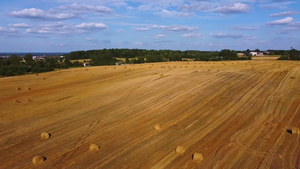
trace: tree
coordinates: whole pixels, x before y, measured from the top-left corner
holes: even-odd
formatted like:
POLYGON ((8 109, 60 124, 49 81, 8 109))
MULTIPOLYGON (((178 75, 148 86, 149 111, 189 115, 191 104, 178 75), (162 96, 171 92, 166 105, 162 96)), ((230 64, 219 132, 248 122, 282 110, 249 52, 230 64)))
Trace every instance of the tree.
POLYGON ((111 65, 115 64, 116 60, 116 59, 109 55, 111 54, 104 51, 104 53, 96 54, 92 55, 91 60, 91 65, 96 66, 107 65, 111 65))
POLYGON ((291 49, 289 53, 289 56, 290 60, 300 60, 300 57, 298 51, 295 49, 291 49))
POLYGON ((9 59, 10 64, 15 65, 19 65, 22 59, 20 59, 22 58, 16 55, 11 55, 9 59))
POLYGON ((231 51, 228 49, 224 49, 220 52, 219 56, 222 57, 223 57, 224 60, 233 60, 238 59, 237 54, 235 51, 231 51))
POLYGON ((54 60, 56 59, 52 57, 49 57, 45 58, 45 66, 48 68, 56 68, 57 66, 57 60, 54 60))
POLYGON ((142 56, 138 57, 138 62, 140 63, 144 63, 145 62, 144 57, 140 57, 142 56))
POLYGON ((26 64, 30 65, 34 60, 33 61, 33 56, 30 54, 26 54, 28 55, 25 55, 24 59, 26 62, 26 64))
POLYGON ((67 56, 66 55, 64 62, 64 66, 67 68, 72 66, 72 64, 69 57, 67 56))

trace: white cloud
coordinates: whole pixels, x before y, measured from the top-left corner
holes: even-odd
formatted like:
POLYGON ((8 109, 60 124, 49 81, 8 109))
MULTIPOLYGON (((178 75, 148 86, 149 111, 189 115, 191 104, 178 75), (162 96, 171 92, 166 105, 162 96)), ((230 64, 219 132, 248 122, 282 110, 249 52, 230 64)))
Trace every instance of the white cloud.
POLYGON ((203 34, 189 33, 187 34, 183 34, 182 37, 187 38, 202 38, 205 36, 203 34))
POLYGON ((246 40, 249 40, 258 39, 258 37, 250 35, 243 35, 242 38, 246 40))
POLYGON ((285 29, 290 30, 300 30, 300 21, 296 22, 295 22, 288 25, 285 29))
POLYGON ((192 13, 182 12, 174 11, 164 10, 166 9, 163 10, 159 12, 156 12, 156 14, 157 14, 168 17, 186 17, 191 16, 194 14, 192 13))
POLYGON ((217 38, 240 38, 243 36, 240 34, 235 34, 221 33, 211 33, 210 36, 217 38))
POLYGON ((147 11, 159 11, 173 7, 176 7, 182 4, 184 4, 184 0, 152 0, 144 1, 146 0, 134 0, 130 2, 137 2, 142 4, 137 7, 138 10, 147 11))
POLYGON ((277 17, 288 16, 296 14, 299 14, 300 12, 294 11, 287 11, 285 12, 284 12, 272 14, 268 15, 271 17, 277 17))
POLYGON ((269 3, 261 4, 260 7, 263 8, 270 8, 273 9, 271 8, 285 9, 283 10, 289 9, 289 5, 294 4, 292 3, 296 3, 297 2, 289 1, 284 1, 278 2, 280 1, 274 2, 270 2, 266 1, 269 3))
POLYGON ((154 26, 150 26, 142 28, 134 28, 135 31, 148 31, 152 29, 160 29, 164 31, 180 32, 185 31, 191 31, 198 30, 198 27, 183 26, 177 25, 166 26, 164 25, 152 25, 154 26))
POLYGON ((265 25, 269 26, 280 25, 284 25, 292 23, 292 21, 295 19, 291 17, 287 17, 285 18, 269 22, 265 25))
POLYGON ((33 8, 29 8, 31 9, 26 9, 19 11, 15 11, 11 13, 12 16, 17 17, 24 18, 35 19, 39 19, 44 20, 42 19, 51 20, 64 20, 71 19, 75 17, 75 15, 70 13, 57 13, 45 12, 44 10, 33 8))
POLYGON ((247 13, 250 8, 250 6, 246 4, 242 3, 233 3, 235 4, 231 4, 219 7, 213 10, 216 12, 218 12, 224 14, 232 14, 247 13))
POLYGON ((39 25, 26 29, 27 34, 28 33, 43 34, 66 34, 73 33, 74 31, 74 29, 72 27, 60 22, 57 23, 51 24, 39 25))
POLYGON ((43 24, 34 26, 27 29, 26 30, 27 33, 42 34, 75 34, 76 32, 83 33, 100 30, 108 29, 108 26, 102 23, 83 23, 79 24, 74 27, 73 25, 68 25, 64 23, 60 22, 56 22, 58 23, 47 24, 43 24))
POLYGON ((75 4, 68 5, 64 5, 54 8, 52 8, 48 10, 44 10, 35 8, 24 9, 20 11, 12 11, 11 16, 15 17, 31 19, 48 20, 67 20, 75 18, 80 17, 85 14, 91 12, 98 14, 110 14, 113 12, 112 9, 104 6, 96 6, 81 4, 79 5, 75 3, 75 4))
POLYGON ((257 30, 260 28, 256 27, 252 27, 250 26, 246 27, 236 26, 232 26, 231 29, 242 30, 257 30))
POLYGON ((76 3, 69 5, 65 5, 52 9, 54 10, 58 10, 56 9, 63 10, 72 11, 77 13, 88 12, 94 12, 102 14, 108 14, 113 12, 114 11, 110 8, 103 6, 95 6, 91 5, 81 4, 80 5, 76 3))
POLYGON ((8 28, 0 27, 0 33, 17 33, 18 31, 14 28, 8 28))
POLYGON ((17 23, 15 24, 11 24, 7 25, 10 27, 17 28, 29 28, 30 26, 28 24, 24 23, 17 23))
POLYGON ((108 29, 108 26, 102 23, 96 23, 90 22, 92 23, 82 23, 78 25, 75 26, 75 28, 87 30, 87 29, 89 30, 94 29, 99 30, 108 29))
POLYGON ((162 38, 166 36, 165 34, 160 34, 156 35, 152 38, 157 39, 158 39, 162 38))
POLYGON ((198 2, 198 0, 196 3, 186 4, 180 5, 179 8, 180 9, 184 11, 208 11, 212 10, 215 6, 216 5, 212 2, 206 1, 202 1, 198 2))
POLYGON ((257 39, 257 37, 249 35, 240 34, 232 33, 212 33, 209 35, 215 38, 222 38, 237 39, 247 39, 245 40, 257 39))
POLYGON ((134 28, 135 31, 147 31, 151 30, 151 27, 147 27, 143 28, 134 28))
POLYGON ((117 6, 118 7, 122 6, 126 6, 127 5, 125 1, 126 0, 111 0, 107 1, 99 0, 54 0, 61 3, 75 3, 73 2, 80 3, 85 3, 89 4, 102 5, 117 6))
POLYGON ((152 27, 157 29, 161 29, 165 31, 181 32, 184 31, 193 31, 199 29, 196 27, 183 26, 175 25, 170 26, 158 25, 153 25, 152 27))
POLYGON ((281 34, 287 34, 294 31, 300 31, 300 21, 292 23, 291 23, 285 26, 282 30, 277 33, 281 34))

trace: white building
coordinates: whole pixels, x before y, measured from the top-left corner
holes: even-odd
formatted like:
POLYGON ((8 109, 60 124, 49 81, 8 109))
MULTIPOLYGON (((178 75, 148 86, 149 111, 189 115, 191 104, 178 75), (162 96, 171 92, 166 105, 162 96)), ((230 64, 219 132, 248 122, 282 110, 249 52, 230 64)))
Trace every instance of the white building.
POLYGON ((264 56, 263 52, 251 52, 249 53, 253 56, 264 56))

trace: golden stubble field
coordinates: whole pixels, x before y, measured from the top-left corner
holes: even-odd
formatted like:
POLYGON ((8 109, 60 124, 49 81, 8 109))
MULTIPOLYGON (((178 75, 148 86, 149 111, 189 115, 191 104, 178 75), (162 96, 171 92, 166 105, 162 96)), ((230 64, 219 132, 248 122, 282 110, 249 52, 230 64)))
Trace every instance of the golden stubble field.
POLYGON ((258 59, 250 61, 196 62, 175 62, 131 65, 94 67, 71 69, 45 73, 4 78, 0 78, 0 168, 8 169, 15 168, 71 168, 188 168, 248 168, 300 168, 300 62, 269 60, 258 59))

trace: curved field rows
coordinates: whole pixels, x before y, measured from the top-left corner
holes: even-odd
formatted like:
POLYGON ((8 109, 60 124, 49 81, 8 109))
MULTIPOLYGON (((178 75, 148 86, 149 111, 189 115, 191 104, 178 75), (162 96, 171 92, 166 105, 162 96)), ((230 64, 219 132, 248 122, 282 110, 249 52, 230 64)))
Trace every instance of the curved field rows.
POLYGON ((295 129, 300 128, 300 62, 261 60, 251 61, 207 62, 175 62, 133 65, 92 67, 64 70, 46 73, 6 78, 0 79, 0 168, 153 168, 292 168, 300 168, 300 133, 295 133, 295 129), (32 159, 37 155, 43 156, 45 161, 38 165, 33 164, 32 159), (196 161, 191 158, 194 153, 200 153, 204 156, 202 161, 196 161), (100 151, 89 151, 90 144, 100 145, 100 151), (182 146, 186 150, 182 155, 175 152, 176 146, 182 146), (40 136, 42 132, 51 133, 50 138, 43 140, 40 136))

